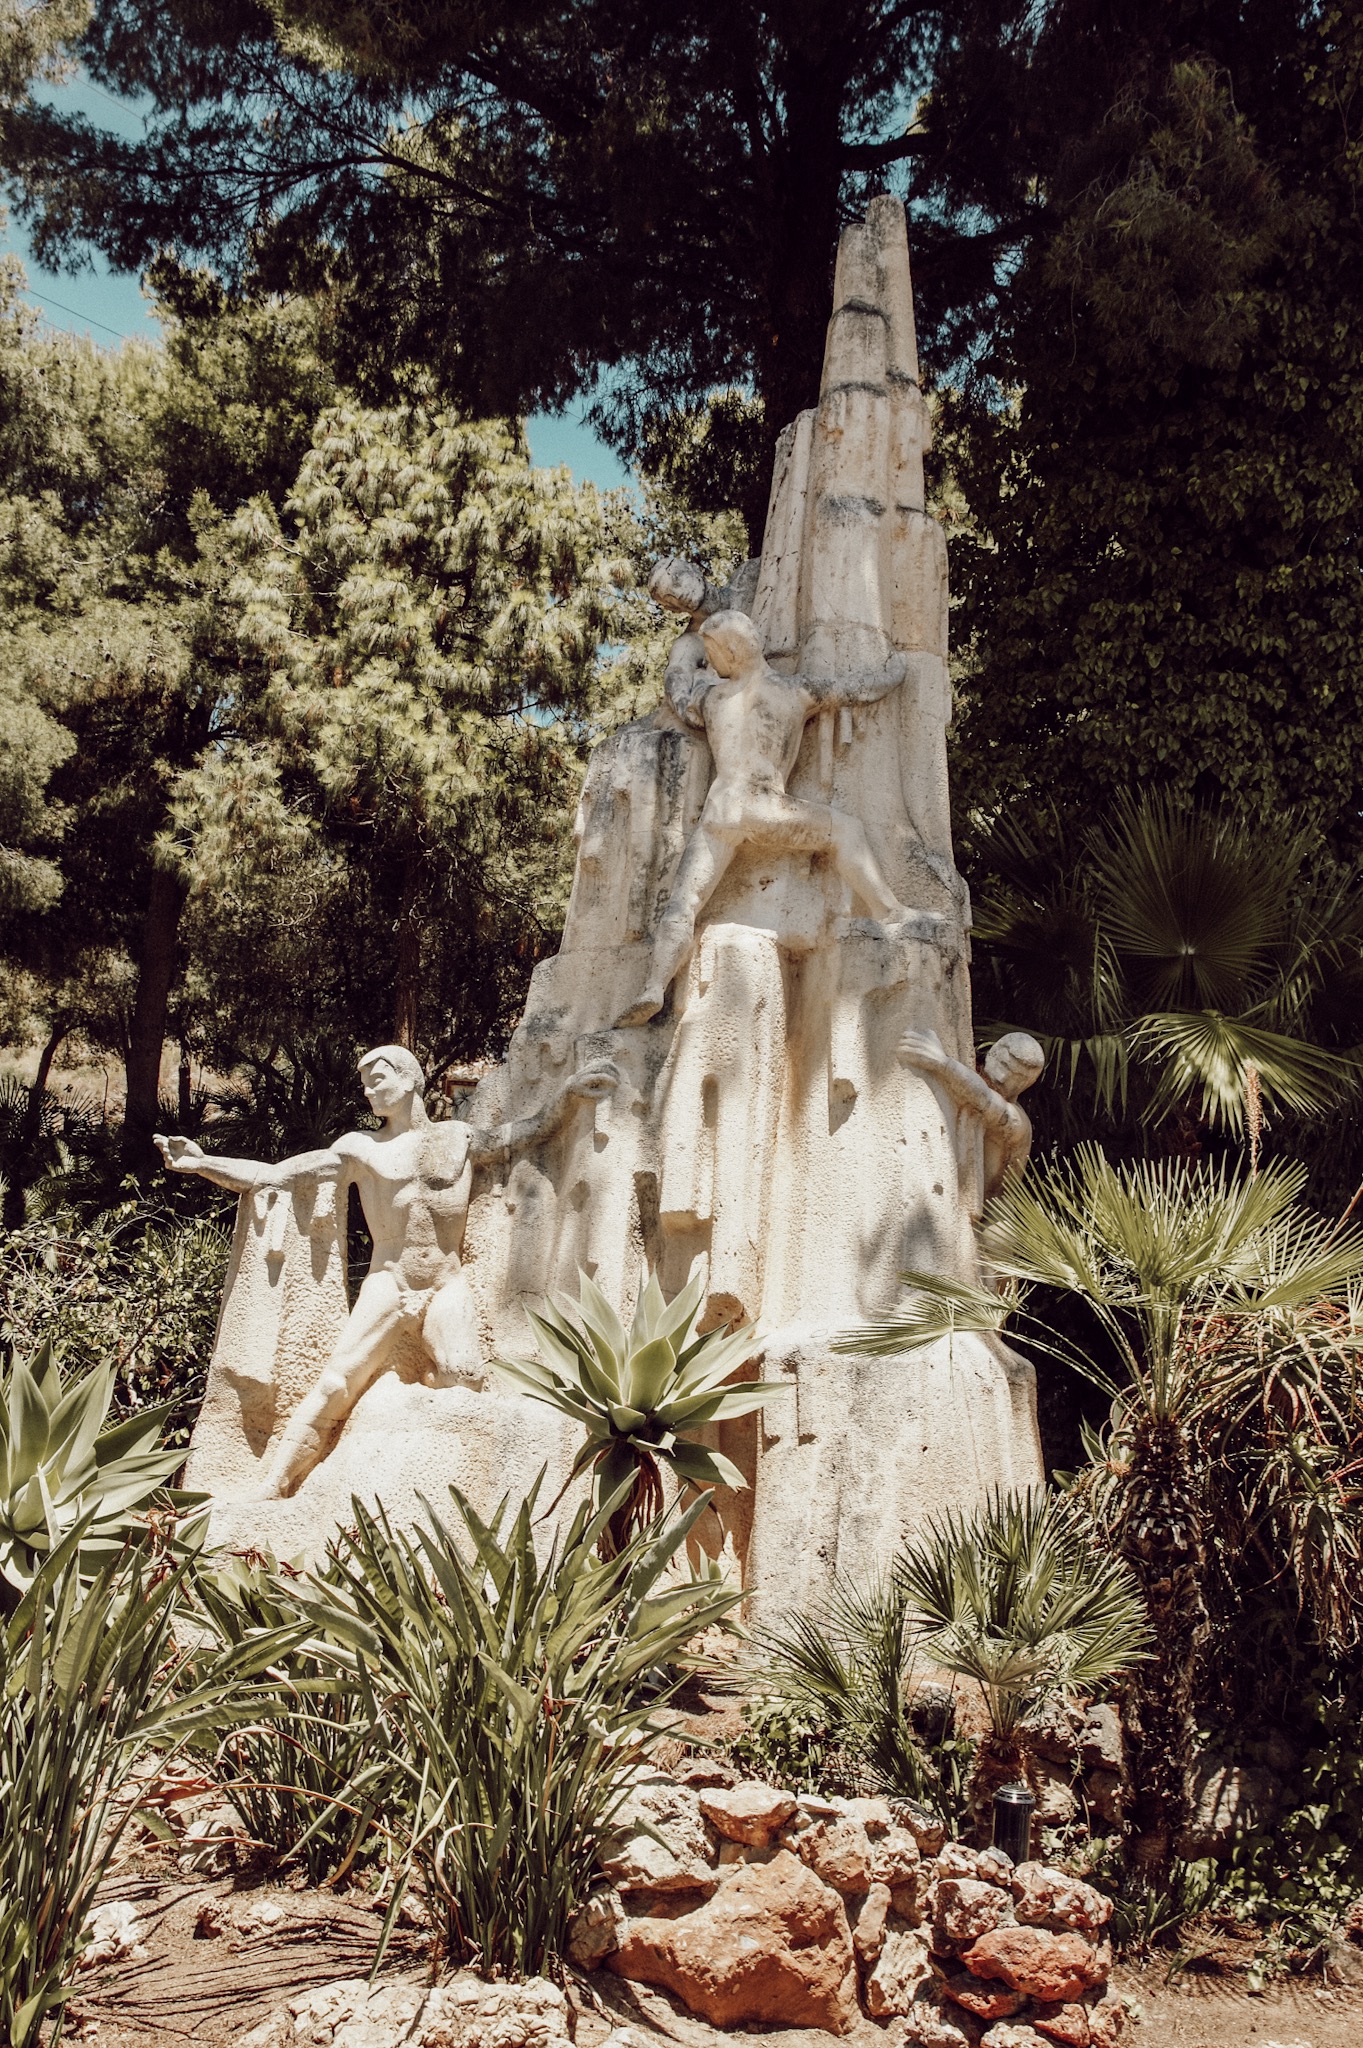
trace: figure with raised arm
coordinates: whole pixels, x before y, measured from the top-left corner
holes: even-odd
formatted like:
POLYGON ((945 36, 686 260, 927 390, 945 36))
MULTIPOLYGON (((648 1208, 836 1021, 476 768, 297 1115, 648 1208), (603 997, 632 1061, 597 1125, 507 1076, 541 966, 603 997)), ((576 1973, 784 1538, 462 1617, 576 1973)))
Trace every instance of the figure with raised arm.
POLYGON ((1019 1031, 1002 1036, 989 1050, 981 1072, 949 1057, 934 1033, 909 1031, 899 1044, 899 1059, 939 1084, 959 1111, 978 1119, 983 1139, 982 1203, 996 1193, 1009 1176, 1023 1171, 1030 1155, 1033 1128, 1017 1098, 1041 1076, 1046 1056, 1035 1038, 1019 1031))
POLYGON ((327 1149, 293 1157, 277 1165, 207 1155, 192 1139, 158 1136, 156 1142, 170 1170, 197 1174, 238 1193, 333 1179, 342 1232, 348 1187, 355 1186, 373 1243, 372 1260, 343 1331, 317 1381, 287 1424, 258 1497, 279 1498, 292 1494, 327 1452, 359 1398, 389 1363, 399 1336, 415 1330, 436 1380, 479 1379, 483 1371, 475 1310, 461 1260, 473 1169, 540 1141, 562 1125, 576 1102, 600 1099, 619 1085, 619 1071, 604 1061, 574 1073, 542 1113, 485 1130, 456 1120, 433 1123, 426 1114, 422 1066, 408 1049, 390 1044, 367 1052, 358 1063, 365 1095, 381 1126, 376 1132, 348 1132, 327 1149))
POLYGON ((680 718, 707 734, 715 773, 698 823, 687 844, 654 942, 646 987, 619 1020, 622 1026, 644 1023, 661 1009, 669 985, 692 951, 698 917, 741 848, 829 855, 841 877, 874 917, 896 921, 912 915, 894 896, 881 872, 859 819, 833 806, 793 797, 786 790, 808 720, 825 709, 875 702, 903 682, 908 666, 902 654, 892 654, 882 668, 825 681, 777 674, 766 661, 760 636, 750 617, 738 610, 705 611, 709 590, 695 566, 671 557, 654 571, 649 591, 664 607, 691 613, 691 629, 676 643, 666 671, 666 694, 680 718))

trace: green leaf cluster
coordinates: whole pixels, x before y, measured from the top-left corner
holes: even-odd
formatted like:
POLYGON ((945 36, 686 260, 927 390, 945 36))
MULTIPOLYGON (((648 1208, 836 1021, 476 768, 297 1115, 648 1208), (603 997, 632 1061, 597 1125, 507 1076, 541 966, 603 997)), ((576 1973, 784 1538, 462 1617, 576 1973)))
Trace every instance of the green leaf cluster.
POLYGON ((593 1470, 598 1502, 626 1482, 637 1487, 641 1510, 648 1475, 660 1460, 690 1485, 743 1487, 746 1483, 735 1464, 720 1452, 695 1442, 685 1433, 756 1411, 774 1395, 788 1390, 782 1382, 725 1382, 759 1348, 753 1326, 697 1334, 705 1303, 705 1273, 699 1262, 684 1289, 668 1304, 656 1274, 650 1271, 627 1332, 601 1288, 584 1271, 576 1304, 564 1297, 527 1316, 539 1346, 539 1360, 494 1361, 496 1371, 512 1386, 580 1422, 586 1433, 570 1476, 593 1470))

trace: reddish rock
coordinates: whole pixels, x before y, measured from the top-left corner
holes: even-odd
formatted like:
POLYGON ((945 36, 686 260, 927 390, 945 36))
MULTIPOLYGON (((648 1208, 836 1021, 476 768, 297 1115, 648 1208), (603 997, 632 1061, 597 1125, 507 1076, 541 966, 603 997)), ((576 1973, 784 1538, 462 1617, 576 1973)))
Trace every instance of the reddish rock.
POLYGON ((1092 2032, 1089 2012, 1083 2005, 1071 2002, 1062 2004, 1038 2004, 1030 2015, 1032 2025, 1050 2040, 1062 2044, 1062 2048, 1091 2048, 1092 2032))
POLYGON ((948 1978, 943 1987, 946 1996, 963 2009, 981 2020, 990 2021, 1013 2017, 1027 2001, 1024 1993, 999 1985, 987 1985, 967 1974, 960 1974, 948 1978))
POLYGON ((937 1858, 937 1873, 939 1877, 968 1878, 1007 1887, 1010 1881, 1013 1868, 1011 1860, 1004 1851, 992 1847, 976 1851, 962 1842, 953 1841, 945 1844, 937 1858))
POLYGON ((841 1816, 860 1824, 873 1836, 886 1832, 893 1824, 890 1806, 884 1799, 869 1797, 848 1797, 835 1799, 832 1803, 841 1816))
POLYGON ((1113 1901, 1090 1885, 1037 1862, 1027 1862, 1015 1869, 1010 1880, 1015 1903, 1015 1917, 1020 1924, 1047 1926, 1062 1931, 1067 1929, 1092 1935, 1098 1933, 1112 1918, 1113 1901))
POLYGON ((853 1943, 858 1959, 865 1968, 873 1965, 884 1943, 886 1919, 891 1905, 891 1892, 884 1884, 873 1883, 862 1905, 853 1930, 853 1943))
POLYGON ((865 1992, 866 2009, 873 2018, 908 2015, 923 1992, 932 1985, 934 1976, 927 1942, 921 1934, 911 1930, 895 1930, 887 1933, 874 1968, 867 1977, 865 1992))
POLYGON ((915 1885, 921 1868, 921 1860, 916 1840, 909 1830, 893 1825, 878 1833, 867 1827, 870 1846, 870 1864, 873 1881, 887 1885, 893 1890, 915 1885))
POLYGON ((851 1818, 815 1822, 796 1838, 799 1856, 823 1881, 841 1892, 864 1894, 873 1880, 871 1843, 863 1825, 851 1818))
POLYGON ((700 1810, 721 1836, 732 1842, 758 1848, 765 1847, 774 1835, 796 1812, 797 1802, 794 1796, 756 1781, 749 1781, 729 1788, 703 1788, 699 1796, 700 1810))
POLYGON ((632 1920, 608 1966, 625 1979, 659 1985, 673 1992, 687 2008, 720 2027, 762 2022, 788 2027, 816 2027, 841 2034, 858 2020, 855 1963, 849 1926, 841 1898, 787 1851, 781 1851, 769 1863, 742 1867, 697 1911, 678 1920, 632 1920))
POLYGON ((906 2015, 891 2020, 882 2030, 890 2048, 977 2048, 981 2035, 980 2025, 961 2011, 948 2012, 941 2009, 934 1997, 915 2002, 906 2015))
POLYGON ((1030 2025, 1008 2021, 1000 2021, 989 2028, 981 2038, 980 2048, 1047 2048, 1043 2037, 1036 2033, 1030 2025))
POLYGON ((933 1898, 933 1927, 934 1947, 940 1951, 973 1942, 1011 1917, 1011 1902, 1008 1894, 994 1885, 971 1878, 942 1878, 935 1887, 933 1898))
POLYGON ((1128 2016, 1124 2001, 1110 1993, 1088 2006, 1092 2048, 1116 2048, 1126 2033, 1128 2016))
POLYGON ((1060 2004, 1078 2000, 1083 1994, 1105 1982, 1108 1968, 1104 1957, 1077 1933, 1056 1933, 1038 1927, 1000 1926, 978 1938, 961 1957, 971 1974, 989 1981, 1000 1981, 1039 2000, 1060 2004))

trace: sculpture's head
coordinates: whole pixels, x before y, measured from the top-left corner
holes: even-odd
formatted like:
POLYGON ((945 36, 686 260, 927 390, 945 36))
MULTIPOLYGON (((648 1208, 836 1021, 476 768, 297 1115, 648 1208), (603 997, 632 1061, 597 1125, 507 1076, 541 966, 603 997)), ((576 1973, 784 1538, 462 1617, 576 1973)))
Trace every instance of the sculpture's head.
POLYGON ((650 575, 647 587, 649 594, 662 608, 691 615, 699 610, 705 598, 705 576, 695 564, 680 556, 669 556, 659 560, 650 575))
POLYGON ((745 613, 730 610, 716 613, 703 622, 700 631, 708 664, 719 675, 727 679, 764 662, 763 642, 754 623, 745 613))
POLYGON ((367 1101, 375 1114, 386 1121, 406 1103, 411 1103, 414 1120, 420 1121, 425 1119, 423 1094, 425 1079, 421 1065, 411 1051, 398 1045, 384 1045, 366 1052, 357 1063, 367 1101))
POLYGON ((1037 1080, 1045 1067, 1045 1054, 1038 1042, 1027 1033, 1013 1032, 1002 1037, 991 1047, 984 1063, 985 1076, 996 1090, 1008 1100, 1016 1101, 1022 1092, 1037 1080))

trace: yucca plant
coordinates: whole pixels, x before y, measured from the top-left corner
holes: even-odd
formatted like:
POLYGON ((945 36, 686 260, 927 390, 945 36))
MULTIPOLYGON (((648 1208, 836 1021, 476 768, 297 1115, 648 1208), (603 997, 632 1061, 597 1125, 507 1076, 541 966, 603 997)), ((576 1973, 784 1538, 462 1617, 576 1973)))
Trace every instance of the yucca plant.
POLYGON ((135 1778, 151 1751, 164 1760, 232 1715, 252 1710, 252 1675, 291 1644, 287 1636, 252 1631, 225 1652, 177 1649, 173 1632, 189 1561, 172 1570, 135 1552, 89 1573, 85 1545, 89 1525, 80 1522, 39 1560, 17 1602, 0 1623, 0 2039, 13 2048, 57 2041, 86 1922, 99 1886, 138 1807, 135 1778))
MULTIPOLYGON (((288 1570, 235 1556, 202 1566, 195 1578, 195 1598, 223 1647, 243 1644, 266 1630, 306 1632, 308 1639, 274 1660, 257 1688, 257 1711, 225 1732, 212 1762, 215 1774, 255 1841, 281 1861, 297 1863, 312 1884, 336 1883, 381 1840, 380 1814, 390 1835, 406 1788, 404 1775, 389 1753, 389 1736, 366 1662, 348 1650, 316 1637, 302 1615, 300 1583, 288 1570)), ((321 1583, 331 1583, 335 1568, 327 1568, 321 1583)))
POLYGON ((0 1611, 13 1607, 41 1563, 79 1524, 82 1556, 91 1567, 114 1555, 126 1542, 136 1514, 150 1506, 182 1461, 182 1451, 162 1449, 159 1434, 168 1409, 151 1407, 121 1422, 109 1422, 115 1376, 107 1365, 98 1365, 70 1384, 64 1383, 51 1342, 41 1345, 31 1365, 16 1355, 0 1385, 0 1611))
POLYGON ((983 1693, 990 1726, 977 1752, 967 1795, 978 1822, 984 1825, 997 1787, 1032 1774, 1022 1724, 1051 1698, 1105 1684, 1148 1655, 1152 1635, 1133 1572, 1122 1560, 1095 1553, 1091 1526, 1064 1495, 1038 1490, 1010 1496, 999 1493, 973 1513, 946 1512, 932 1519, 897 1555, 892 1575, 925 1658, 940 1668, 975 1680, 983 1693))
POLYGON ((964 1330, 1001 1331, 1014 1320, 1034 1350, 1067 1363, 1111 1399, 1116 1496, 1111 1539, 1136 1574, 1154 1630, 1153 1654, 1126 1683, 1126 1734, 1133 1803, 1128 1855, 1142 1882, 1164 1886, 1188 1815, 1196 1679, 1206 1623, 1209 1500, 1203 1434, 1251 1394, 1263 1371, 1259 1337, 1298 1313, 1333 1302, 1346 1313, 1347 1329, 1333 1320, 1328 1342, 1356 1353, 1363 1336, 1349 1290, 1363 1275, 1363 1232, 1318 1218, 1301 1203, 1305 1169, 1277 1165, 1241 1177, 1224 1167, 1178 1161, 1113 1166, 1095 1145, 1005 1185, 986 1210, 980 1235, 981 1257, 1006 1286, 1003 1293, 910 1273, 908 1304, 839 1339, 840 1349, 904 1352, 964 1330), (1057 1289, 1083 1301, 1094 1325, 1091 1350, 1061 1339, 1026 1307, 1017 1290, 1030 1284, 1057 1289), (1212 1341, 1212 1333, 1235 1329, 1242 1342, 1212 1341))
POLYGON ((628 1333, 601 1289, 583 1272, 577 1304, 561 1296, 539 1314, 526 1310, 540 1353, 539 1360, 497 1360, 494 1367, 509 1384, 580 1422, 587 1433, 569 1478, 593 1471, 595 1504, 614 1494, 621 1503, 601 1533, 609 1549, 621 1549, 659 1514, 664 1504, 660 1463, 692 1486, 742 1488, 746 1483, 735 1464, 721 1453, 691 1440, 682 1432, 747 1415, 789 1388, 782 1382, 723 1382, 760 1348, 753 1325, 697 1335, 705 1290, 704 1270, 698 1263, 684 1289, 668 1304, 655 1273, 649 1273, 628 1333))
POLYGON ((505 1502, 487 1523, 455 1488, 445 1521, 427 1507, 427 1522, 409 1535, 354 1501, 355 1526, 335 1544, 331 1569, 313 1581, 302 1604, 318 1638, 366 1665, 384 1723, 382 1738, 403 1781, 391 1806, 406 1834, 404 1873, 395 1887, 387 1928, 394 1922, 407 1872, 419 1872, 451 1959, 523 1977, 564 1951, 567 1923, 592 1881, 598 1844, 618 1811, 647 1742, 663 1728, 658 1715, 691 1668, 685 1646, 699 1631, 726 1622, 742 1595, 717 1573, 681 1580, 673 1567, 707 1499, 662 1516, 608 1558, 599 1543, 625 1488, 592 1512, 584 1504, 542 1558, 533 1543, 538 1484, 513 1512, 505 1502))

